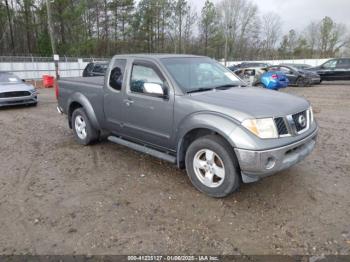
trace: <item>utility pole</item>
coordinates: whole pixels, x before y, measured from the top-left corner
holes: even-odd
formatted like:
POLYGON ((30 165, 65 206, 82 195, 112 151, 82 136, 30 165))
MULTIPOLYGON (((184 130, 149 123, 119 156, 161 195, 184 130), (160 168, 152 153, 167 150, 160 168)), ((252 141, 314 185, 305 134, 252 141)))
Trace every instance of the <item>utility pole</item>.
POLYGON ((55 45, 54 34, 52 24, 51 8, 50 4, 50 0, 46 0, 47 11, 48 29, 49 32, 51 45, 53 55, 54 54, 56 54, 56 49, 55 45))
POLYGON ((59 57, 56 52, 55 42, 53 29, 52 22, 51 8, 50 4, 50 0, 46 0, 47 11, 48 29, 50 37, 51 46, 52 50, 52 53, 54 57, 55 69, 56 77, 57 81, 60 77, 59 72, 59 64, 58 66, 59 61, 59 57))
POLYGON ((229 24, 226 28, 225 37, 225 48, 224 52, 225 52, 224 56, 224 60, 225 66, 227 66, 227 62, 228 50, 228 38, 229 30, 233 29, 232 28, 231 24, 230 26, 229 24))

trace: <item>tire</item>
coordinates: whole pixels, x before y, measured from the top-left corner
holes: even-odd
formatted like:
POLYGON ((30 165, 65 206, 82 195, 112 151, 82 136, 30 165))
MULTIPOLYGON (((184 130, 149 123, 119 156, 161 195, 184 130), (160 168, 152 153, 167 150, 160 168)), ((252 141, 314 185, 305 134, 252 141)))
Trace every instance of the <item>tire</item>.
POLYGON ((94 142, 98 139, 98 132, 92 125, 83 108, 78 108, 73 112, 72 117, 72 126, 74 137, 76 141, 77 142, 82 145, 88 145, 94 142))
POLYGON ((187 173, 193 185, 200 191, 212 197, 218 198, 227 196, 238 189, 241 183, 241 179, 237 160, 231 147, 227 142, 217 135, 209 135, 199 138, 191 143, 187 150, 185 160, 187 173))
POLYGON ((305 87, 306 85, 306 81, 303 77, 299 77, 296 82, 296 85, 299 87, 305 87))
POLYGON ((256 86, 260 88, 266 88, 264 84, 262 83, 258 83, 256 86))

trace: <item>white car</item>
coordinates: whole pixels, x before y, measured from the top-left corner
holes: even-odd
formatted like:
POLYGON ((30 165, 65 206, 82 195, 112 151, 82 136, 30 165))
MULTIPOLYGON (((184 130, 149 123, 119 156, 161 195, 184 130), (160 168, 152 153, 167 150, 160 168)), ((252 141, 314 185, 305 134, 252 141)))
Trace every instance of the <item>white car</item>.
POLYGON ((37 97, 37 92, 34 86, 27 83, 22 80, 13 74, 6 72, 0 72, 0 107, 18 105, 33 105, 33 106, 37 105, 38 100, 37 97))

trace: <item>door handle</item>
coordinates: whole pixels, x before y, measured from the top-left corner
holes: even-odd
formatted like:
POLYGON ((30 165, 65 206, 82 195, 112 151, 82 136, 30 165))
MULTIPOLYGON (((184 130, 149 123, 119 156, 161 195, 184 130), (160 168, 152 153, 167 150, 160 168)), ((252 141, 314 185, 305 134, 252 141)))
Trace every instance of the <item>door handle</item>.
POLYGON ((125 99, 124 102, 126 105, 127 106, 129 106, 133 104, 135 102, 133 100, 129 99, 125 99))

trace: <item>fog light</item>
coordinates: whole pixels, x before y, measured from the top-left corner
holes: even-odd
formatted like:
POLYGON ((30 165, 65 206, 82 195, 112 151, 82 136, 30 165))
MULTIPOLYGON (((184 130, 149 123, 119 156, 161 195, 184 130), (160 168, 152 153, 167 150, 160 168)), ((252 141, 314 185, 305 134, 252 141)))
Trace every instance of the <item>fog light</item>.
POLYGON ((272 157, 268 157, 266 161, 265 168, 267 169, 271 169, 275 166, 276 162, 275 158, 271 156, 272 157))

